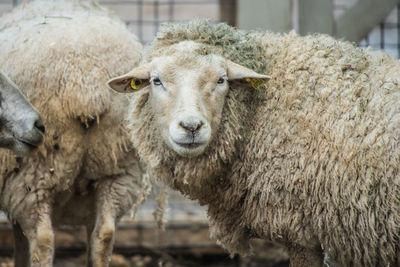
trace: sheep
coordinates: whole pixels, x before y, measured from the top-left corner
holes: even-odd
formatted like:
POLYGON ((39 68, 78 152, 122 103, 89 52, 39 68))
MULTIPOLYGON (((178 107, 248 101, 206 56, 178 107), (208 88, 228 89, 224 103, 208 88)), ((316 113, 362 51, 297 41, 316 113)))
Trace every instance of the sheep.
POLYGON ((128 115, 131 138, 141 160, 147 165, 146 170, 174 189, 208 207, 211 234, 230 252, 245 255, 250 252, 249 239, 260 238, 280 243, 288 248, 291 266, 322 266, 324 253, 328 253, 329 259, 345 266, 399 266, 400 204, 400 82, 400 62, 383 53, 359 48, 347 42, 339 41, 325 35, 299 36, 294 33, 284 34, 239 31, 224 24, 211 25, 203 21, 195 21, 188 24, 165 25, 147 50, 141 64, 126 74, 111 79, 108 83, 111 88, 122 93, 134 93, 128 115))
POLYGON ((112 249, 116 224, 123 214, 140 203, 149 189, 147 177, 142 175, 141 168, 125 127, 122 123, 130 98, 115 93, 108 89, 106 81, 113 76, 126 72, 140 60, 142 45, 120 20, 102 7, 92 2, 66 1, 36 1, 19 7, 0 18, 0 68, 7 69, 10 76, 41 114, 47 129, 44 143, 37 151, 17 162, 11 153, 0 151, 1 170, 1 180, 3 184, 0 194, 0 208, 8 213, 13 222, 15 241, 15 266, 52 266, 54 250, 53 225, 85 225, 88 233, 88 266, 107 266, 112 249))
POLYGON ((37 111, 26 99, 21 93, 18 87, 0 70, 0 147, 11 149, 16 155, 23 156, 39 146, 42 142, 45 128, 37 111))

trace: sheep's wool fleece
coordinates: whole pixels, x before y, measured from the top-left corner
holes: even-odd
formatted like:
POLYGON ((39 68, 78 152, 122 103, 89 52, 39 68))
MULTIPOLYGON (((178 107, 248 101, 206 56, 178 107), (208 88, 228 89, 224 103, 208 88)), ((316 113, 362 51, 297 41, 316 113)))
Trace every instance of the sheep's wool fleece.
POLYGON ((238 31, 224 24, 211 25, 203 21, 196 21, 188 24, 165 25, 146 52, 145 62, 167 50, 169 46, 184 40, 193 40, 204 45, 204 50, 221 55, 235 62, 273 77, 258 91, 243 83, 230 83, 231 88, 226 98, 220 128, 203 155, 192 158, 182 158, 164 144, 156 127, 148 99, 150 87, 137 92, 130 113, 132 139, 141 159, 148 163, 149 171, 171 186, 208 207, 212 235, 232 253, 248 253, 248 239, 256 237, 272 240, 287 245, 299 245, 310 248, 322 247, 332 259, 346 266, 383 266, 387 264, 398 264, 400 223, 400 63, 386 54, 358 48, 349 43, 338 41, 326 35, 300 37, 294 33, 280 34, 238 31))
MULTIPOLYGON (((78 187, 85 189, 87 184, 99 179, 126 176, 125 183, 119 185, 122 194, 129 190, 131 199, 124 199, 124 205, 134 200, 145 186, 137 164, 137 159, 128 136, 123 120, 129 101, 129 96, 114 93, 106 85, 107 80, 116 75, 120 75, 135 66, 140 59, 142 47, 138 40, 126 27, 122 22, 96 3, 74 0, 72 1, 36 1, 22 5, 0 18, 0 67, 13 80, 42 115, 46 129, 45 143, 33 154, 18 162, 13 155, 5 150, 0 150, 1 174, 0 180, 2 185, 1 206, 12 215, 24 213, 24 216, 34 215, 35 209, 31 205, 50 198, 60 192, 72 192, 78 187)), ((63 198, 55 204, 61 205, 68 200, 63 198)), ((86 209, 84 216, 90 216, 86 209)), ((77 203, 78 207, 84 203, 77 203)))

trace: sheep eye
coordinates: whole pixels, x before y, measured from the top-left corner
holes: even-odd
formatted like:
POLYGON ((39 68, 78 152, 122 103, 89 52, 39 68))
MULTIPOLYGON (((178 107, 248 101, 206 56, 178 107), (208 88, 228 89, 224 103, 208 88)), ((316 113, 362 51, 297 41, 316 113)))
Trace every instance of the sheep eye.
POLYGON ((220 79, 216 82, 219 84, 223 84, 225 81, 225 79, 221 77, 222 78, 218 78, 220 79))
POLYGON ((153 84, 158 86, 161 85, 162 85, 162 83, 160 79, 158 78, 154 78, 153 80, 153 84))

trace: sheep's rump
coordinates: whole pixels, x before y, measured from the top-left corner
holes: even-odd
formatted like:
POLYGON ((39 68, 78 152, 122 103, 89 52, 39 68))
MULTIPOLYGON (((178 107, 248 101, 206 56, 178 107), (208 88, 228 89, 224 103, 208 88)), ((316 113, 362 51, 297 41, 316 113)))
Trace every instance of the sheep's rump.
MULTIPOLYGON (((147 59, 158 55, 169 45, 186 39, 206 44, 205 48, 256 71, 271 75, 271 80, 255 94, 264 100, 255 103, 248 101, 256 110, 255 116, 247 119, 250 125, 246 140, 244 161, 231 168, 242 170, 228 175, 238 191, 225 193, 227 199, 236 194, 244 199, 240 223, 255 233, 261 237, 283 242, 288 241, 310 247, 311 242, 319 243, 330 256, 346 265, 375 266, 395 262, 399 251, 400 217, 400 63, 386 54, 356 47, 349 43, 335 40, 327 35, 317 35, 301 37, 293 33, 283 35, 270 33, 246 32, 236 30, 224 24, 211 25, 203 21, 196 21, 188 24, 164 25, 147 51, 147 59), (243 178, 246 186, 243 190, 243 178)), ((223 211, 216 209, 210 217, 214 233, 227 248, 234 251, 243 245, 243 239, 235 239, 235 231, 224 226, 229 225, 233 215, 222 215, 223 211)), ((190 195, 203 196, 207 194, 194 191, 200 189, 193 186, 190 195)), ((199 164, 196 170, 204 173, 208 166, 199 164)), ((229 203, 215 203, 215 207, 221 206, 229 207, 229 203)), ((208 180, 208 184, 212 188, 213 180, 208 180)), ((238 87, 232 90, 250 90, 238 87)), ((239 227, 236 236, 242 236, 239 227)), ((197 181, 203 177, 196 177, 197 181)))

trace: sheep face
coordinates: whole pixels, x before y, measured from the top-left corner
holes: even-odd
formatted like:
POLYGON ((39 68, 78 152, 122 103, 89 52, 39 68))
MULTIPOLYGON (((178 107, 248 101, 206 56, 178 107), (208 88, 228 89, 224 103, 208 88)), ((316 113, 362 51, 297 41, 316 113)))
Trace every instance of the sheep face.
POLYGON ((218 126, 226 94, 228 90, 227 75, 224 67, 222 58, 218 57, 199 57, 187 55, 183 58, 172 56, 167 56, 153 59, 152 68, 150 72, 150 77, 151 89, 150 98, 152 109, 156 115, 157 123, 164 141, 176 152, 183 156, 195 156, 203 152, 212 138, 211 138, 218 126))
POLYGON ((234 63, 216 54, 204 53, 199 44, 189 41, 185 41, 172 46, 163 54, 153 58, 150 62, 139 67, 125 75, 110 80, 108 84, 112 88, 120 92, 132 92, 150 85, 149 101, 159 130, 163 140, 170 148, 180 155, 186 157, 195 157, 204 151, 218 130, 225 101, 229 88, 229 81, 248 78, 256 78, 264 81, 268 76, 258 74, 251 70, 234 63))
POLYGON ((42 143, 44 134, 44 127, 41 121, 39 114, 36 110, 26 99, 20 92, 16 85, 1 72, 0 73, 0 147, 3 147, 11 149, 18 155, 22 156, 38 146, 42 143))

